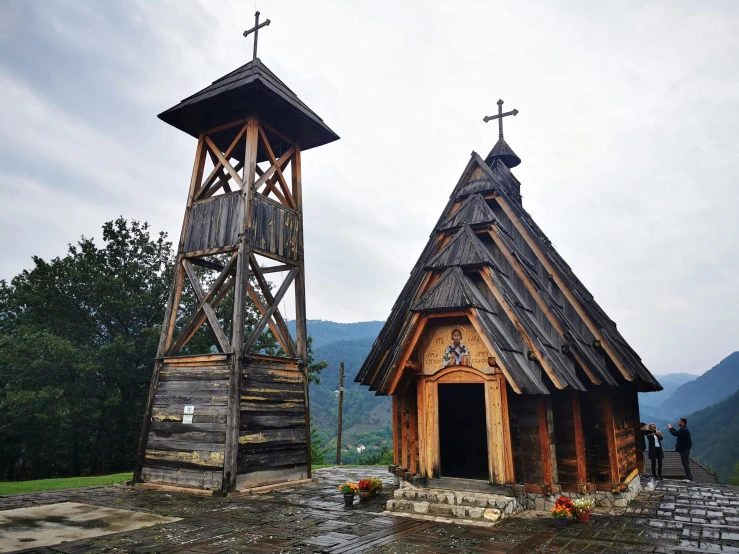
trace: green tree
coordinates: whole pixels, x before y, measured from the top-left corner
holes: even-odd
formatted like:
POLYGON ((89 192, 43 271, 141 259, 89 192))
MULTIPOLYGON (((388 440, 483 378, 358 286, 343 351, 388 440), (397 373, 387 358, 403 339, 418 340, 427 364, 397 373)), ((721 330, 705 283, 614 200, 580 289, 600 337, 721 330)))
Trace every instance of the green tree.
POLYGON ((311 464, 314 465, 327 464, 327 449, 324 445, 324 437, 313 423, 313 419, 311 416, 311 464))
MULTIPOLYGON (((9 283, 0 280, 0 470, 7 479, 92 474, 129 470, 132 466, 172 276, 174 252, 164 232, 152 238, 148 224, 120 219, 103 224, 101 245, 83 236, 65 255, 48 261, 34 256, 32 269, 20 273, 9 283)), ((200 329, 182 353, 213 352, 216 346, 207 328, 200 329)), ((197 302, 190 286, 184 288, 175 333, 185 325, 197 302)), ((231 334, 232 293, 228 294, 216 312, 227 335, 231 334)), ((270 330, 259 336, 255 349, 272 355, 280 349, 270 330)), ((246 337, 261 317, 250 299, 245 314, 246 337)), ((199 267, 195 268, 206 289, 217 274, 199 267)), ((310 358, 309 369, 314 381, 325 365, 310 358)))
POLYGON ((739 461, 737 461, 734 466, 733 469, 733 473, 729 476, 728 480, 730 485, 739 486, 739 461))

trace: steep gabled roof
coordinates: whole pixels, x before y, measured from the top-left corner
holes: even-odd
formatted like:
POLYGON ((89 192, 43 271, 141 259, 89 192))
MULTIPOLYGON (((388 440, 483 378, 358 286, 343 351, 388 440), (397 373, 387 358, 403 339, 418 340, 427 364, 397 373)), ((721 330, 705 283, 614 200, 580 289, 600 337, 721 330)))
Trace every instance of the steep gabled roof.
POLYGON ((434 284, 412 307, 411 311, 430 312, 435 312, 457 310, 471 308, 476 308, 490 312, 490 308, 484 298, 474 284, 467 278, 459 267, 449 267, 434 284))
POLYGON ((584 390, 596 384, 619 385, 625 383, 623 367, 629 367, 625 378, 638 381, 639 390, 660 390, 660 386, 616 330, 615 325, 598 306, 520 204, 520 185, 501 159, 493 159, 489 165, 474 151, 407 283, 355 380, 383 394, 399 370, 400 357, 409 345, 413 331, 426 313, 467 310, 497 355, 508 380, 518 393, 547 394, 552 387, 584 390), (444 271, 435 283, 432 275, 444 271), (553 281, 567 287, 564 293, 553 281), (456 231, 450 241, 448 235, 456 231))
POLYGON ((457 233, 424 267, 424 269, 444 269, 452 266, 463 267, 486 265, 497 267, 497 264, 489 251, 479 240, 469 226, 465 224, 459 229, 457 233))
POLYGON ((471 226, 485 225, 495 222, 495 217, 492 211, 483 198, 481 194, 473 194, 465 199, 460 208, 443 221, 437 230, 450 231, 466 225, 471 226))

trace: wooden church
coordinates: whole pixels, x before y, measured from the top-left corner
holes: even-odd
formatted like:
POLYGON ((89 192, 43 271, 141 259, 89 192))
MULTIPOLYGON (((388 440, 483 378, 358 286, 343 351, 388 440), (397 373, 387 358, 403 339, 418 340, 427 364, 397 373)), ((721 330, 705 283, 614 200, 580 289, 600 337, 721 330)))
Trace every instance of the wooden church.
POLYGON ((198 140, 174 271, 135 464, 134 481, 216 490, 226 492, 306 479, 311 476, 303 228, 301 152, 338 140, 338 136, 273 73, 257 57, 257 32, 270 21, 260 23, 257 11, 255 27, 243 34, 254 34, 254 59, 159 115, 162 120, 198 140), (292 337, 279 307, 290 291, 294 295, 296 342, 292 337), (194 336, 207 331, 212 345, 208 352, 196 354, 188 350, 194 336), (267 328, 279 342, 278 355, 265 353, 257 344, 267 328), (188 311, 181 301, 185 287, 195 296, 194 310, 188 311), (248 323, 245 318, 247 303, 259 313, 256 323, 248 323), (216 313, 222 303, 227 309, 225 318, 216 313))
POLYGON ((497 118, 500 126, 499 140, 485 159, 473 152, 407 282, 355 380, 382 395, 392 395, 395 473, 431 487, 441 478, 465 478, 514 487, 519 492, 553 494, 560 492, 624 491, 643 465, 637 392, 662 390, 640 359, 522 205, 521 185, 511 171, 521 161, 502 137, 502 118, 519 112, 504 113, 499 100, 497 118))

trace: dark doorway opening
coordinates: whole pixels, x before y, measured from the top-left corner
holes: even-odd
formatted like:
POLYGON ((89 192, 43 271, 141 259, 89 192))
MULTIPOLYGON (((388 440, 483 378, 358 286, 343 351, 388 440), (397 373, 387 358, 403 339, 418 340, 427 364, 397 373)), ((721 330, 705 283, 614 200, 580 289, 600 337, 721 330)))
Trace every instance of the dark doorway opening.
POLYGON ((438 388, 439 408, 439 428, 441 475, 445 477, 452 477, 489 480, 486 418, 484 384, 440 384, 438 388))

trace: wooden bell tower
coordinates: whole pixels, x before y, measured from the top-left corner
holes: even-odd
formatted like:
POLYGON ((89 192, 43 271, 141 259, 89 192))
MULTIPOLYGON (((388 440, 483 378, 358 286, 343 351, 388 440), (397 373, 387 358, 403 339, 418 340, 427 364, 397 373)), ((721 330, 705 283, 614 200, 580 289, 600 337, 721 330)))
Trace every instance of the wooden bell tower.
POLYGON ((338 136, 256 57, 256 33, 270 21, 259 24, 257 11, 255 33, 254 59, 158 116, 162 120, 198 139, 174 272, 137 453, 134 481, 229 491, 310 478, 310 445, 301 164, 301 152, 337 140, 338 136), (280 308, 290 290, 294 291, 296 342, 292 339, 280 308), (193 353, 187 348, 202 326, 207 328, 213 343, 207 353, 193 353), (258 341, 267 328, 278 339, 280 356, 259 352, 258 341), (189 314, 182 304, 184 287, 194 295, 194 309, 189 314), (248 301, 261 315, 255 323, 244 321, 248 301), (232 301, 231 317, 222 317, 223 308, 232 301), (270 280, 280 285, 273 293, 270 280), (216 311, 222 303, 220 320, 216 311))

